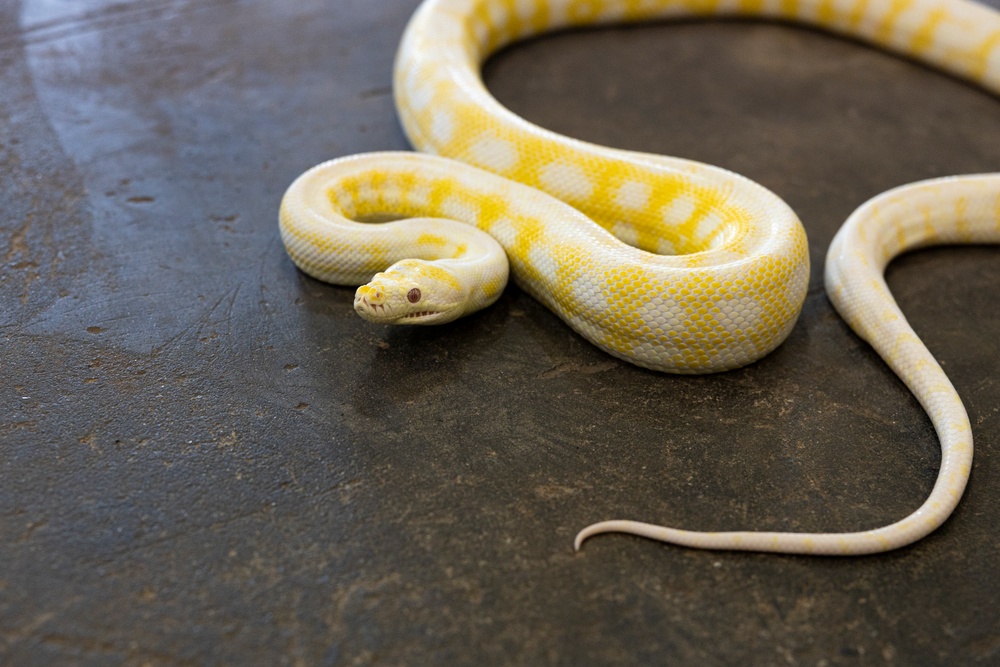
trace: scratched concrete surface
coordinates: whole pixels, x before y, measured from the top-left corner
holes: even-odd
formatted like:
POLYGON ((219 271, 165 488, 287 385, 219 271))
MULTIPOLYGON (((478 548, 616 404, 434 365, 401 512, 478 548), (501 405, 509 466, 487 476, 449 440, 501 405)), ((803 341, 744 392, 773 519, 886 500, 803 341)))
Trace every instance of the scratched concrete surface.
POLYGON ((799 212, 810 235, 813 267, 810 297, 788 342, 751 368, 712 377, 678 378, 633 369, 596 351, 514 287, 489 311, 436 330, 382 329, 355 318, 351 290, 323 285, 298 274, 284 253, 275 228, 279 197, 294 176, 323 159, 355 152, 405 148, 388 89, 394 48, 416 0, 11 0, 0 4, 0 370, 0 665, 688 664, 692 665, 1000 664, 1000 465, 1000 381, 1000 249, 979 247, 920 251, 893 263, 888 278, 902 306, 954 381, 970 413, 978 446, 971 485, 955 516, 933 537, 890 555, 849 560, 696 552, 623 536, 597 537, 577 556, 569 548, 575 531, 596 519, 638 518, 698 529, 851 530, 885 525, 916 508, 932 486, 940 456, 928 421, 906 389, 833 312, 820 282, 823 258, 833 233, 856 205, 891 186, 927 177, 1000 169, 1000 101, 972 87, 866 47, 810 31, 752 22, 689 23, 561 34, 510 49, 487 64, 485 80, 502 102, 540 125, 599 143, 701 159, 737 170, 775 190, 799 212))

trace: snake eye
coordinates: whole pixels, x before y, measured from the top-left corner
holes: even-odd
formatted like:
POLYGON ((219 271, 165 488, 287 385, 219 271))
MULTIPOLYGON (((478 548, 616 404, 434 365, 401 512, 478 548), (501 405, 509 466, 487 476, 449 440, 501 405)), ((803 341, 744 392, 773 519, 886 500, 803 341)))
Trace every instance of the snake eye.
POLYGON ((417 288, 413 288, 407 293, 407 298, 410 303, 417 303, 421 298, 421 291, 417 288))

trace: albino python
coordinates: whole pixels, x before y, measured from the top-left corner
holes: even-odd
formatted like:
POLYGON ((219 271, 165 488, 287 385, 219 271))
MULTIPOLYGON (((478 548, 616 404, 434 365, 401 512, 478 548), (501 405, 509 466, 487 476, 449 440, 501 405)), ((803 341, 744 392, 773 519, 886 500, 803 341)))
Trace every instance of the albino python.
MULTIPOLYGON (((748 15, 801 22, 857 38, 906 55, 1000 93, 1000 13, 965 0, 425 0, 410 21, 397 56, 394 77, 395 98, 403 126, 413 145, 424 153, 375 153, 333 160, 307 171, 290 186, 280 206, 280 232, 290 257, 307 274, 335 284, 358 285, 354 309, 372 322, 426 324, 449 321, 496 301, 508 279, 507 259, 516 282, 592 343, 616 357, 647 368, 674 373, 708 373, 744 366, 769 353, 789 335, 805 297, 809 270, 806 235, 798 218, 781 199, 756 183, 720 168, 682 159, 615 150, 563 137, 530 124, 502 107, 484 88, 478 67, 491 52, 516 39, 560 27, 672 17, 748 15), (381 224, 358 222, 402 218, 381 224)), ((966 412, 949 380, 904 319, 883 281, 883 270, 892 257, 913 247, 941 243, 1000 241, 1000 174, 935 179, 892 190, 862 205, 838 233, 828 253, 825 276, 828 295, 852 329, 871 344, 920 401, 937 431, 942 451, 941 469, 931 495, 914 513, 887 527, 851 533, 694 532, 629 521, 606 521, 582 530, 574 544, 601 532, 624 532, 697 548, 840 555, 868 554, 902 547, 928 534, 946 520, 964 492, 972 460, 972 436, 966 412)))

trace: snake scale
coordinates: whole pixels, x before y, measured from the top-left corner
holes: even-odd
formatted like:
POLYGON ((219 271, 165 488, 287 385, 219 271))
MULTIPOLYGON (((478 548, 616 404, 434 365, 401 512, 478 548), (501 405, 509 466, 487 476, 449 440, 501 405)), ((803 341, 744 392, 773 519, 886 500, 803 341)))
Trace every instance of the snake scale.
MULTIPOLYGON (((429 324, 449 321, 496 301, 509 276, 585 338, 612 355, 646 368, 675 373, 705 373, 737 368, 767 355, 787 337, 803 304, 809 272, 807 238, 797 215, 777 196, 748 179, 716 167, 683 159, 610 149, 557 135, 513 115, 488 94, 478 70, 488 54, 515 40, 556 28, 677 17, 750 16, 800 22, 871 43, 966 79, 1000 95, 1000 13, 967 0, 426 0, 411 18, 398 51, 394 75, 395 99, 404 130, 419 153, 374 153, 332 160, 307 171, 289 187, 280 206, 280 232, 291 259, 307 274, 332 283, 357 286, 354 309, 372 322, 429 324)), ((882 277, 888 261, 906 250, 935 243, 1000 243, 1000 173, 938 179, 904 186, 876 197, 856 211, 837 234, 827 254, 825 281, 830 300, 858 335, 869 342, 918 399, 934 425, 943 451, 939 474, 929 498, 914 512, 890 526, 853 533, 695 532, 630 521, 605 521, 581 530, 574 545, 599 532, 624 532, 696 548, 838 555, 870 554, 905 546, 930 533, 948 518, 964 491, 972 461, 972 436, 968 418, 957 392, 896 305, 882 277)))

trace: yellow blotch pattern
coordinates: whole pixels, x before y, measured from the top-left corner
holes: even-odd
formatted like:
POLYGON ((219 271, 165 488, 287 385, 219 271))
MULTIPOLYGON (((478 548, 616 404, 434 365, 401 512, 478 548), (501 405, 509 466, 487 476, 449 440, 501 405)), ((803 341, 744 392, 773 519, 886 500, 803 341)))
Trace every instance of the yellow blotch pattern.
MULTIPOLYGON (((782 343, 794 325, 806 293, 809 265, 805 232, 797 217, 779 198, 756 183, 709 165, 663 156, 635 160, 635 154, 573 141, 529 124, 500 106, 484 88, 477 69, 483 57, 515 39, 565 26, 674 17, 743 14, 797 20, 894 50, 1000 92, 1000 14, 968 0, 479 0, 426 0, 408 27, 396 60, 395 95, 403 128, 417 149, 452 159, 389 154, 336 161, 303 175, 289 190, 280 213, 282 237, 293 260, 312 275, 335 282, 350 282, 382 262, 433 250, 465 258, 464 240, 450 241, 434 227, 411 234, 395 224, 361 226, 349 220, 381 216, 453 218, 490 234, 506 253, 514 279, 584 337, 613 355, 647 368, 674 373, 716 372, 752 363, 782 343), (320 196, 311 195, 313 178, 325 181, 320 196), (607 233, 617 231, 629 245, 607 233)), ((696 532, 626 521, 601 522, 581 531, 575 544, 599 532, 622 531, 698 548, 834 554, 868 554, 909 544, 932 531, 948 517, 964 490, 972 455, 971 430, 959 397, 894 303, 881 274, 888 260, 908 248, 935 242, 1000 242, 1000 174, 917 183, 882 195, 857 211, 837 234, 827 257, 825 281, 828 296, 848 323, 871 344, 925 406, 941 438, 942 461, 938 484, 920 510, 883 528, 847 533, 696 532)), ((490 301, 503 287, 505 275, 479 279, 490 301)), ((427 278, 449 284, 457 275, 431 265, 421 269, 427 278)))

